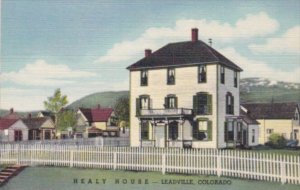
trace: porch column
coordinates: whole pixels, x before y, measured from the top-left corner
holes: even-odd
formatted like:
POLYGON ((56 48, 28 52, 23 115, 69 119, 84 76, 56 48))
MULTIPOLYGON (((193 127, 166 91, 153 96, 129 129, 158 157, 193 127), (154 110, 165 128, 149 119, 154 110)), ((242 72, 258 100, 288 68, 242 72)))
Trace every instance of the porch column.
POLYGON ((152 130, 152 143, 154 144, 152 144, 155 148, 156 144, 156 133, 155 135, 156 131, 156 124, 154 120, 153 119, 152 130))
POLYGON ((143 121, 139 120, 139 128, 138 132, 139 130, 139 135, 140 147, 142 147, 142 144, 141 131, 142 122, 143 121))
POLYGON ((234 145, 236 148, 237 142, 237 120, 233 120, 233 129, 234 141, 234 145))
POLYGON ((179 140, 183 140, 183 124, 184 122, 181 118, 179 121, 180 131, 182 132, 180 133, 179 140))
POLYGON ((166 120, 165 124, 166 130, 165 129, 166 135, 165 133, 166 140, 165 138, 166 146, 167 147, 169 147, 169 120, 166 120))

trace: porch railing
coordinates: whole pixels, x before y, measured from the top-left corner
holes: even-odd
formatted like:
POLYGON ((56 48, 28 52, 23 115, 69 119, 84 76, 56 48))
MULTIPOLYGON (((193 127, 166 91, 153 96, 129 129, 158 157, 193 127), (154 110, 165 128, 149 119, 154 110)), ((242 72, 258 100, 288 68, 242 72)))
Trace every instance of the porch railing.
POLYGON ((155 140, 142 140, 141 143, 142 147, 154 147, 155 145, 155 140))
POLYGON ((192 109, 182 108, 176 108, 172 109, 144 109, 140 110, 140 115, 143 116, 154 116, 171 115, 192 115, 192 109))

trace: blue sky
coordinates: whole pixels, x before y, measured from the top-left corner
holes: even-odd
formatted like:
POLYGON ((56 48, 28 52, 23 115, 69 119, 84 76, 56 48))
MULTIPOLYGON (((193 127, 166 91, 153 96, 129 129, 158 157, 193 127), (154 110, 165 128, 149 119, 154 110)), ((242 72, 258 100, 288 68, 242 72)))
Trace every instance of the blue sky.
POLYGON ((190 29, 198 26, 200 39, 206 42, 209 38, 213 38, 213 47, 219 51, 244 69, 241 77, 264 77, 274 80, 281 80, 291 82, 300 82, 300 1, 204 1, 195 1, 189 0, 180 2, 173 0, 157 1, 111 1, 91 0, 87 1, 63 0, 2 0, 1 7, 1 91, 0 108, 6 109, 13 107, 17 110, 34 110, 43 109, 43 101, 53 93, 54 89, 59 88, 73 101, 89 93, 111 90, 127 90, 129 85, 126 67, 143 57, 145 47, 155 50, 169 42, 184 41, 190 40, 190 29))

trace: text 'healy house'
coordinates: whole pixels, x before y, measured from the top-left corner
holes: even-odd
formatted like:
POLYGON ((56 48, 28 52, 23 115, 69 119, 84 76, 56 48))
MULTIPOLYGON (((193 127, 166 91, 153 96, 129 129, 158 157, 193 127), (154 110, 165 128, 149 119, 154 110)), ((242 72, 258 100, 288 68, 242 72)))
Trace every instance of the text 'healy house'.
POLYGON ((179 147, 208 148, 222 148, 236 146, 250 146, 258 144, 258 123, 249 117, 240 115, 239 77, 242 69, 210 46, 198 39, 198 29, 194 28, 192 31, 191 41, 171 43, 163 47, 152 53, 149 49, 145 50, 145 57, 127 68, 130 70, 130 124, 131 126, 130 137, 131 146, 179 147))

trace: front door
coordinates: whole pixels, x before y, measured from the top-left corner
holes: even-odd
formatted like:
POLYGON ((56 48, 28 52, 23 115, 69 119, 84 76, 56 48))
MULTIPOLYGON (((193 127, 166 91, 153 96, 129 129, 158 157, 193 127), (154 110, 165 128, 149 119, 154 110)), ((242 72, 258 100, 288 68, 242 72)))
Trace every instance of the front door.
POLYGON ((51 131, 50 130, 46 130, 44 133, 44 140, 50 140, 51 138, 51 131))
POLYGON ((155 126, 155 146, 158 147, 165 147, 165 125, 159 125, 155 126))
POLYGON ((243 145, 246 146, 248 145, 247 140, 248 139, 247 136, 247 130, 244 129, 243 132, 243 145))
POLYGON ((22 141, 23 140, 22 131, 20 130, 15 130, 14 133, 14 141, 22 141))

